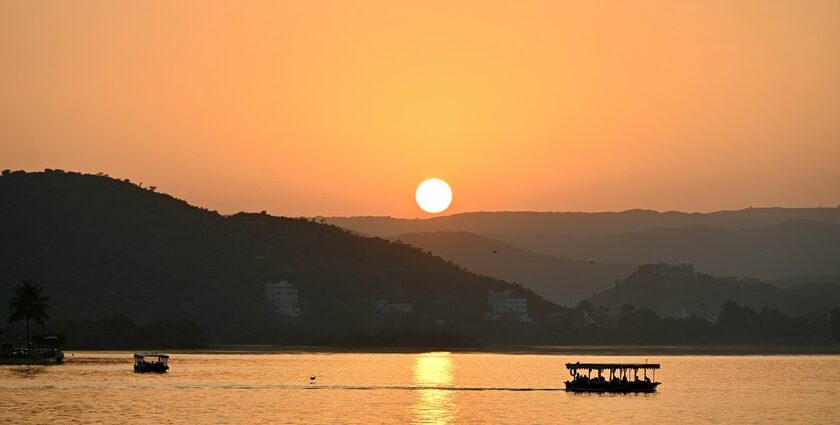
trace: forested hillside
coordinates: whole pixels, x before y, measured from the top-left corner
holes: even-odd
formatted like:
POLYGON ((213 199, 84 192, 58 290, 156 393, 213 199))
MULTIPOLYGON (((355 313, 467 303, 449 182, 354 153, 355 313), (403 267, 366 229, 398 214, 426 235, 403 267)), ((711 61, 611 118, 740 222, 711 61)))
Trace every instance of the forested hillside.
POLYGON ((52 171, 35 173, 5 172, 0 179, 0 272, 0 308, 5 308, 12 286, 27 278, 43 286, 52 298, 50 313, 55 320, 89 320, 123 314, 140 324, 185 318, 198 324, 211 342, 337 343, 389 328, 431 329, 462 335, 465 341, 504 340, 506 334, 485 319, 488 290, 508 288, 529 301, 529 313, 536 323, 559 308, 520 286, 466 272, 458 266, 404 244, 358 236, 340 228, 308 220, 256 214, 221 215, 129 182, 99 175, 52 171), (302 315, 294 322, 277 315, 265 298, 265 282, 290 281, 299 287, 302 315), (381 314, 371 305, 372 296, 385 297, 398 287, 401 302, 412 303, 415 311, 398 317, 381 314))

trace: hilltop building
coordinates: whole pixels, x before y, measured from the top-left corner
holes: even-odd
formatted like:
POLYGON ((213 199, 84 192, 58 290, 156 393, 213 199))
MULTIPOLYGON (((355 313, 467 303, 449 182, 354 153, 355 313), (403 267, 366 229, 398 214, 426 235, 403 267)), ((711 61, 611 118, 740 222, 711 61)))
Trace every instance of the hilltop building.
POLYGON ((488 304, 490 308, 490 316, 496 318, 505 314, 512 314, 517 316, 519 320, 525 322, 530 321, 528 314, 527 299, 514 297, 511 290, 495 291, 488 291, 488 304))
POLYGON ((275 308, 276 312, 289 317, 296 317, 300 315, 299 302, 299 295, 296 286, 286 281, 282 281, 275 283, 266 283, 265 288, 267 299, 275 308))
POLYGON ((672 264, 661 262, 657 263, 640 265, 637 269, 638 273, 656 275, 661 276, 667 280, 684 279, 690 279, 696 277, 693 264, 672 264))
POLYGON ((764 283, 760 278, 749 277, 727 276, 721 276, 720 279, 727 282, 731 283, 749 285, 756 285, 764 283))

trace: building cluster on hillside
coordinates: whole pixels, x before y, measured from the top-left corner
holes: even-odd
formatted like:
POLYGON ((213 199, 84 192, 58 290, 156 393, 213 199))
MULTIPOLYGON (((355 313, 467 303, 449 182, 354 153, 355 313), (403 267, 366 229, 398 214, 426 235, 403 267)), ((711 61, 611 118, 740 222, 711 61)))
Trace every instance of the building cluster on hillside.
MULTIPOLYGON (((494 291, 490 290, 488 294, 489 317, 494 320, 504 317, 512 317, 521 322, 529 322, 527 299, 515 296, 511 290, 494 291)), ((265 283, 265 290, 267 301, 273 305, 276 313, 289 318, 296 318, 301 315, 299 303, 299 293, 297 288, 294 284, 284 281, 265 283)), ((385 296, 374 295, 370 297, 371 303, 375 310, 383 314, 405 314, 414 311, 414 305, 404 301, 404 291, 400 285, 393 285, 385 288, 385 296)))
MULTIPOLYGON (((662 262, 639 265, 636 272, 642 274, 659 276, 663 278, 665 282, 672 282, 682 280, 696 278, 699 274, 695 272, 694 265, 685 263, 681 264, 674 264, 662 262)), ((765 282, 759 278, 734 276, 721 276, 717 279, 730 283, 743 284, 760 284, 765 282)))
POLYGON ((520 321, 525 322, 529 321, 528 312, 527 299, 515 297, 511 290, 495 291, 490 290, 488 294, 489 316, 494 319, 499 318, 505 315, 512 315, 520 321))
POLYGON ((688 279, 696 277, 696 273, 692 264, 673 264, 661 262, 641 265, 636 269, 638 273, 661 276, 666 280, 688 279))
POLYGON ((371 302, 373 306, 378 312, 383 314, 390 313, 404 314, 414 310, 414 304, 406 302, 406 297, 405 288, 400 284, 392 284, 394 285, 389 285, 384 288, 385 296, 371 296, 371 302))
MULTIPOLYGON (((267 301, 272 304, 276 313, 289 318, 296 318, 301 315, 299 293, 296 285, 284 280, 279 282, 272 282, 264 284, 267 301)), ((375 309, 380 313, 391 313, 404 314, 414 310, 414 305, 403 301, 404 296, 402 287, 398 285, 393 285, 386 288, 386 296, 371 296, 371 303, 375 309)))
POLYGON ((371 302, 374 308, 380 313, 391 313, 404 314, 413 311, 413 304, 409 303, 393 302, 384 297, 372 296, 371 298, 371 302))
POLYGON ((749 277, 727 276, 721 276, 720 279, 729 283, 748 285, 761 284, 765 282, 759 278, 749 277))
POLYGON ((280 282, 265 283, 265 290, 267 299, 275 308, 275 312, 291 318, 298 317, 300 314, 298 289, 292 284, 285 280, 280 282))

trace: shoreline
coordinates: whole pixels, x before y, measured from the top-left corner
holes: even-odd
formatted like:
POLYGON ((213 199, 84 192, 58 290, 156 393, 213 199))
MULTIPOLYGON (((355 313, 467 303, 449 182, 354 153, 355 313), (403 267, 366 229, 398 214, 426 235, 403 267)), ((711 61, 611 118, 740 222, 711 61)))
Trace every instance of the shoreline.
POLYGON ((755 345, 715 345, 693 346, 651 346, 609 345, 600 346, 584 345, 554 346, 507 346, 509 345, 474 347, 346 347, 324 346, 285 346, 263 345, 215 345, 200 349, 154 349, 132 350, 82 349, 65 349, 65 353, 89 352, 158 352, 188 354, 329 354, 356 353, 409 354, 436 352, 535 355, 570 354, 600 356, 651 355, 716 355, 720 356, 737 355, 840 355, 840 345, 812 346, 778 345, 759 346, 755 345))

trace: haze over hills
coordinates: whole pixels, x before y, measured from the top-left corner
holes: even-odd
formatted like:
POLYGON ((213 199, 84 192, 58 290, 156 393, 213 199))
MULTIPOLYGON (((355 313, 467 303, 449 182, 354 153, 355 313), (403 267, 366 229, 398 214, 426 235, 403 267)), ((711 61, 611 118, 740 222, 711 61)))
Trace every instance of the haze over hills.
POLYGON ((588 301, 596 307, 605 307, 617 312, 626 304, 652 310, 661 316, 684 317, 694 314, 714 321, 721 312, 724 303, 731 301, 759 310, 768 308, 778 310, 790 316, 797 316, 812 312, 825 312, 840 305, 840 284, 816 284, 810 283, 781 287, 755 279, 720 278, 701 273, 676 277, 654 271, 658 268, 669 269, 670 265, 650 265, 633 273, 615 286, 592 296, 588 301))
POLYGON ((407 234, 400 236, 398 240, 426 250, 463 266, 469 270, 508 281, 520 283, 551 301, 570 307, 582 300, 613 285, 618 280, 622 280, 635 270, 635 266, 606 264, 598 262, 571 260, 532 252, 518 248, 506 242, 495 240, 469 232, 441 232, 407 234))
POLYGON ((438 231, 466 231, 511 244, 525 250, 568 259, 616 264, 641 264, 661 261, 695 263, 700 270, 716 275, 732 275, 775 278, 797 275, 840 275, 840 208, 750 208, 744 210, 703 213, 658 212, 646 210, 636 210, 614 213, 508 212, 481 212, 414 220, 374 217, 327 218, 326 221, 364 234, 393 237, 408 233, 426 233, 438 231))
MULTIPOLYGON (((224 216, 126 181, 103 176, 51 171, 37 173, 2 172, 0 187, 0 280, 7 289, 0 291, 0 311, 7 306, 12 286, 27 278, 45 287, 50 299, 50 313, 60 331, 88 330, 75 336, 102 347, 130 347, 127 335, 132 334, 145 344, 189 338, 200 345, 205 339, 212 344, 257 344, 455 346, 479 343, 505 344, 634 343, 703 343, 719 341, 771 341, 781 342, 825 340, 831 334, 822 324, 812 332, 810 317, 770 318, 787 324, 784 333, 771 328, 760 334, 735 322, 661 318, 649 310, 617 311, 595 309, 586 302, 569 309, 555 304, 520 285, 469 272, 455 264, 398 241, 363 237, 341 228, 308 220, 249 213, 224 216), (297 318, 278 311, 267 299, 265 283, 285 280, 293 284, 299 297, 297 318), (509 308, 527 305, 527 315, 493 309, 501 303, 509 308), (504 291, 500 299, 492 291, 504 291)), ((495 272, 516 275, 529 268, 504 268, 524 263, 547 274, 533 274, 535 283, 542 275, 549 283, 555 272, 574 277, 558 283, 585 282, 602 272, 609 279, 623 267, 540 256, 470 234, 447 234, 468 248, 464 260, 473 249, 486 251, 492 245, 512 261, 500 261, 495 272)), ((797 285, 788 298, 798 303, 805 298, 833 301, 834 285, 822 286, 797 285)), ((425 236, 436 244, 441 235, 406 235, 418 245, 425 236)), ((814 323, 825 323, 827 311, 815 312, 814 323)), ((480 252, 474 260, 483 267, 491 267, 480 252)), ((6 326, 6 335, 17 328, 6 326)))
POLYGON ((840 275, 840 224, 809 220, 792 220, 769 226, 732 230, 719 227, 691 227, 656 229, 608 235, 586 236, 572 236, 552 234, 510 235, 495 235, 523 248, 554 255, 575 258, 591 258, 606 262, 640 264, 660 261, 678 263, 692 263, 700 270, 716 275, 773 278, 797 275, 840 275))
POLYGON ((636 266, 606 264, 590 261, 569 260, 523 250, 505 242, 466 232, 435 232, 403 235, 399 240, 427 250, 482 274, 520 283, 558 304, 572 306, 585 299, 594 305, 606 307, 615 313, 625 304, 651 309, 661 316, 681 316, 695 314, 715 321, 724 302, 733 301, 755 309, 766 307, 777 309, 788 315, 797 316, 816 310, 830 308, 840 305, 840 279, 836 276, 796 276, 768 281, 730 277, 716 277, 704 274, 702 269, 691 279, 668 280, 656 275, 638 272, 636 266))
POLYGON ((468 338, 504 340, 506 333, 485 319, 488 291, 507 289, 528 301, 528 313, 536 323, 561 308, 519 286, 464 271, 457 266, 409 246, 375 238, 360 237, 336 227, 305 220, 243 213, 228 217, 190 205, 181 200, 105 176, 52 171, 35 173, 5 172, 0 179, 0 277, 0 309, 5 310, 12 286, 28 278, 45 287, 53 319, 94 319, 123 313, 141 324, 162 320, 187 319, 198 324, 212 343, 337 343, 358 332, 375 332, 387 328, 429 329, 456 333, 468 338), (296 284, 300 294, 301 317, 293 321, 276 314, 267 300, 264 284, 283 280, 296 284), (398 318, 376 310, 371 297, 387 297, 399 289, 398 301, 411 304, 414 311, 398 318))
POLYGON ((425 233, 437 231, 465 231, 480 234, 502 235, 519 234, 556 234, 572 236, 606 235, 655 229, 691 227, 718 227, 732 230, 775 225, 789 220, 812 220, 840 224, 840 208, 750 208, 739 210, 706 213, 664 212, 637 209, 620 212, 475 212, 420 219, 411 219, 387 217, 322 217, 326 222, 371 236, 394 237, 409 233, 425 233))
POLYGON ((840 285, 840 275, 826 275, 822 276, 806 275, 799 275, 797 276, 789 276, 782 278, 772 279, 770 282, 776 286, 784 288, 788 287, 804 285, 812 285, 816 286, 825 285, 840 285))

